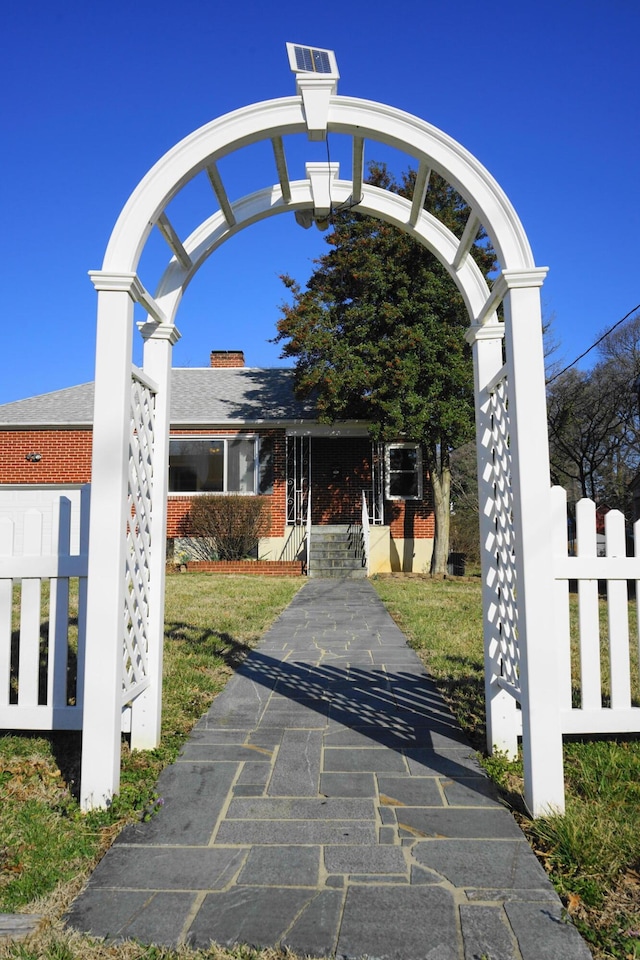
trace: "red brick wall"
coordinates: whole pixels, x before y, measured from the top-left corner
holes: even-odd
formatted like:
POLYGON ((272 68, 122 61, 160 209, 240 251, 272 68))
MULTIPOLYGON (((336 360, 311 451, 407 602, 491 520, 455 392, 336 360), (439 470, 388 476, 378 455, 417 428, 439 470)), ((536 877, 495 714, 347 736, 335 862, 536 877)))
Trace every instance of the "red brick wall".
MULTIPOLYGON (((185 572, 203 572, 221 574, 260 575, 283 576, 303 576, 303 561, 256 561, 191 561, 187 563, 185 572)), ((171 563, 168 567, 168 572, 176 572, 176 565, 171 563)))
MULTIPOLYGON (((0 431, 0 484, 81 483, 91 482, 91 454, 92 430, 44 430, 0 431), (40 453, 42 459, 38 462, 30 462, 25 459, 27 453, 40 453)), ((286 519, 286 455, 284 430, 262 433, 274 439, 274 483, 273 496, 269 498, 271 510, 271 536, 283 536, 286 519)), ((168 537, 181 536, 182 521, 188 512, 190 498, 183 496, 171 496, 168 502, 168 537)), ((238 435, 238 430, 215 430, 216 436, 238 435)), ((172 431, 172 435, 194 435, 194 430, 172 431)))
MULTIPOLYGON (((40 430, 0 431, 0 484, 53 483, 85 483, 91 480, 91 429, 75 430, 40 430), (33 463, 25 459, 26 453, 41 453, 41 461, 33 463)), ((368 438, 314 438, 312 442, 312 461, 313 519, 315 523, 359 521, 361 512, 361 490, 370 487, 370 468, 371 446, 368 438), (340 475, 334 477, 336 468, 340 475)), ((434 521, 429 482, 425 475, 423 501, 385 501, 385 522, 390 525, 392 538, 434 537, 434 521)), ((285 434, 283 430, 273 430, 260 434, 273 440, 274 472, 273 493, 270 497, 271 521, 270 535, 275 537, 284 535, 286 523, 286 457, 285 434)), ((190 497, 175 495, 168 499, 168 537, 183 536, 183 520, 189 509, 190 497)), ((215 436, 236 436, 240 430, 215 430, 215 436)), ((172 431, 172 435, 194 435, 194 430, 172 431)))
POLYGON ((75 483, 85 483, 91 480, 91 449, 92 433, 90 429, 78 430, 36 430, 0 431, 0 483, 6 484, 75 483), (40 462, 29 462, 25 458, 28 453, 37 453, 41 455, 40 462))
POLYGON ((273 454, 274 472, 273 493, 271 499, 271 525, 270 536, 276 537, 284 535, 286 524, 286 442, 285 431, 271 431, 265 435, 273 439, 273 454))
POLYGON ((168 498, 167 513, 167 537, 171 539, 186 535, 186 526, 190 503, 190 497, 179 497, 171 496, 168 498))
POLYGON ((418 538, 416 539, 431 538, 435 537, 435 519, 433 511, 430 486, 428 478, 424 480, 424 499, 420 501, 385 501, 385 523, 390 526, 390 531, 392 539, 418 538))
POLYGON ((210 358, 210 366, 213 368, 230 368, 245 367, 244 352, 240 350, 230 351, 211 351, 210 358))

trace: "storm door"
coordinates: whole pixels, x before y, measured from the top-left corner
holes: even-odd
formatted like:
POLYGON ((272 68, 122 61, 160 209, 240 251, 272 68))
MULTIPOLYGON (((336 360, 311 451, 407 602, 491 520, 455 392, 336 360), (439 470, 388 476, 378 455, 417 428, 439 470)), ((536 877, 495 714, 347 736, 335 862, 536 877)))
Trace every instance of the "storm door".
POLYGON ((371 458, 372 466, 371 476, 372 484, 370 496, 370 501, 368 497, 369 515, 370 523, 378 525, 384 524, 384 502, 385 480, 384 468, 385 464, 384 443, 372 442, 371 458))
POLYGON ((287 500, 287 524, 302 524, 306 522, 307 506, 310 487, 311 465, 311 438, 307 436, 286 436, 286 478, 287 500))

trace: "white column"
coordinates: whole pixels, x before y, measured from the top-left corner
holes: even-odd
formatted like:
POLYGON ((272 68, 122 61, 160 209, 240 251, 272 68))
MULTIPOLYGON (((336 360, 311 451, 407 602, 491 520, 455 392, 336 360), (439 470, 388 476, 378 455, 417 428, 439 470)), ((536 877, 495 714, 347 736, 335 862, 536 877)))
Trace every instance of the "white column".
POLYGON ((535 268, 528 270, 507 270, 501 275, 509 290, 504 302, 506 333, 506 358, 508 373, 510 434, 516 546, 517 595, 522 701, 525 801, 534 817, 551 810, 564 812, 564 792, 562 742, 559 709, 558 666, 553 619, 553 595, 552 536, 550 512, 550 480, 540 291, 547 269, 535 268))
POLYGON ((478 479, 480 540, 483 590, 483 619, 485 682, 486 735, 488 753, 498 749, 512 759, 517 757, 517 742, 519 723, 515 698, 499 686, 497 669, 499 646, 498 625, 496 621, 498 578, 496 566, 496 535, 493 513, 495 495, 491 454, 491 427, 490 398, 486 388, 503 367, 503 352, 504 324, 495 321, 471 327, 466 336, 472 346, 474 366, 476 436, 478 479))
POLYGON ((168 323, 161 324, 149 322, 139 327, 145 341, 143 367, 144 371, 159 387, 155 400, 155 412, 151 538, 151 557, 149 573, 150 589, 150 603, 148 617, 148 651, 147 674, 151 684, 132 702, 131 749, 151 749, 159 745, 161 733, 165 582, 168 477, 171 387, 172 348, 181 336, 176 327, 168 323))
POLYGON ((134 274, 118 275, 95 272, 90 275, 98 293, 98 307, 88 577, 86 658, 84 691, 81 802, 83 810, 108 806, 119 787, 122 691, 125 546, 131 397, 131 369, 134 274))

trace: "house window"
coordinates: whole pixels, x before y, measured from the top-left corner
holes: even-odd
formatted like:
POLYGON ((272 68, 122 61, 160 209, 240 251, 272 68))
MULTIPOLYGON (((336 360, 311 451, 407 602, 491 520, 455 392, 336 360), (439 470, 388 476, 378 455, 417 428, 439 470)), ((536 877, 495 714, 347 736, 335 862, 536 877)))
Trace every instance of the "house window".
POLYGON ((385 456, 386 473, 385 482, 385 495, 387 500, 404 499, 420 500, 423 496, 422 452, 419 444, 411 443, 396 443, 386 445, 385 456))
POLYGON ((170 438, 169 467, 169 493, 222 493, 255 494, 257 472, 256 468, 257 442, 256 437, 208 438, 170 438))

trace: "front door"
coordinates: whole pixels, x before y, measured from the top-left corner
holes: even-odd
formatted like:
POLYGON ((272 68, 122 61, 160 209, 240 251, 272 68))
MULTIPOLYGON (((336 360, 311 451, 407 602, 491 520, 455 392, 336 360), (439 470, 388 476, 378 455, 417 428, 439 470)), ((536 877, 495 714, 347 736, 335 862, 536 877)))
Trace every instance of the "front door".
POLYGON ((312 484, 312 516, 314 524, 341 524, 360 523, 362 516, 362 492, 371 492, 372 482, 371 460, 372 450, 370 438, 364 436, 345 437, 314 437, 313 444, 312 484))

